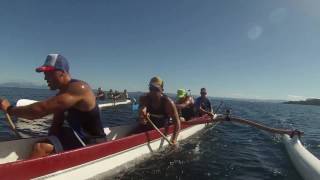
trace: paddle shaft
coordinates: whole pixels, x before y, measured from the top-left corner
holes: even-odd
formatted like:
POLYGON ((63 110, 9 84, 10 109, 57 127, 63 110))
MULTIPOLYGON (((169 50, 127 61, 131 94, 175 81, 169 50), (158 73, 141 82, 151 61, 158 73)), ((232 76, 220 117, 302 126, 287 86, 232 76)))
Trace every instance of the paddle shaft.
POLYGON ((5 113, 6 119, 8 122, 11 129, 13 130, 17 137, 21 138, 21 135, 17 132, 16 127, 13 122, 9 114, 7 113, 5 113))
POLYGON ((147 118, 146 118, 148 122, 152 125, 155 130, 158 131, 159 134, 171 145, 173 145, 173 143, 164 135, 152 121, 147 115, 147 118))
POLYGON ((223 101, 221 101, 218 107, 214 113, 213 114, 213 118, 214 116, 217 112, 218 112, 220 108, 223 103, 223 101))
POLYGON ((150 114, 148 114, 152 117, 153 117, 161 119, 165 117, 164 115, 150 114))

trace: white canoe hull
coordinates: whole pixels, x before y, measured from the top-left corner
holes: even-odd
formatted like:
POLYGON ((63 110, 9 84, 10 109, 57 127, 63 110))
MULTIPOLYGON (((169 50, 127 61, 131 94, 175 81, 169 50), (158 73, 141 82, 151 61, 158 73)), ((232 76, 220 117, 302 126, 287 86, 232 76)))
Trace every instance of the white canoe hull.
POLYGON ((320 178, 320 160, 311 153, 302 145, 300 141, 297 137, 291 138, 287 135, 283 135, 282 138, 290 158, 296 169, 303 178, 303 179, 308 180, 319 180, 320 178))
MULTIPOLYGON (((53 179, 57 180, 74 179, 86 179, 94 177, 103 174, 107 174, 109 175, 118 172, 125 167, 118 168, 135 160, 160 149, 168 145, 168 143, 162 138, 135 147, 100 159, 93 161, 68 169, 37 178, 35 179, 53 179), (116 170, 112 172, 111 170, 116 170)), ((178 140, 179 141, 183 140, 200 131, 207 125, 201 124, 197 125, 187 128, 180 132, 178 140)), ((171 135, 166 137, 171 138, 171 135)))

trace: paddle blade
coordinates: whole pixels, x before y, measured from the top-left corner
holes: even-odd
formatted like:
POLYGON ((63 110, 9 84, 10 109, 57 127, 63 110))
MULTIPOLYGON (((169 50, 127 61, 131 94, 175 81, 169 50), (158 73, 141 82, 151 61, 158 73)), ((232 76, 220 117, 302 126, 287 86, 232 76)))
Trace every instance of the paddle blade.
POLYGON ((132 111, 138 111, 139 107, 139 104, 132 104, 132 111))
POLYGON ((17 101, 16 106, 24 106, 32 104, 38 101, 27 99, 21 99, 17 101))

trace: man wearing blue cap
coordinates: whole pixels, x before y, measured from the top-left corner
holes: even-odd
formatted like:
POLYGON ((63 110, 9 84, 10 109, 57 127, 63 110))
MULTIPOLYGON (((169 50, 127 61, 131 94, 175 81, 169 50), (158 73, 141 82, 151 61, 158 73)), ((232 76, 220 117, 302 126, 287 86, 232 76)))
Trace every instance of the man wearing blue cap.
MULTIPOLYGON (((46 59, 44 64, 36 69, 37 72, 43 72, 49 88, 52 90, 59 90, 56 96, 50 98, 27 106, 17 107, 12 106, 7 100, 0 100, 0 109, 9 114, 10 115, 32 120, 43 117, 50 114, 54 114, 52 123, 49 131, 49 135, 55 135, 60 141, 64 149, 67 150, 77 148, 88 144, 92 144, 104 141, 106 138, 100 118, 100 112, 96 100, 95 95, 89 85, 85 82, 78 80, 72 79, 69 73, 69 65, 67 60, 61 54, 49 54, 46 59), (66 119, 70 128, 66 128, 62 126, 65 119, 66 119)), ((31 153, 31 158, 42 157, 50 154, 54 151, 55 147, 48 139, 48 141, 36 143, 32 155, 31 153)))

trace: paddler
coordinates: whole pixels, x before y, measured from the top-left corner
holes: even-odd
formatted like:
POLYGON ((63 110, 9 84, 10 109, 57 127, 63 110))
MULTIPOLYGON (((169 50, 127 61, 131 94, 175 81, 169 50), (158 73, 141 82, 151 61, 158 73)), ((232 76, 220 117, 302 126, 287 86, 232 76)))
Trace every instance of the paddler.
POLYGON ((140 97, 139 102, 139 119, 141 124, 140 129, 136 132, 140 132, 147 131, 154 128, 148 123, 148 118, 159 128, 166 126, 169 122, 170 118, 171 118, 174 125, 174 130, 173 135, 171 141, 174 145, 176 143, 177 139, 180 129, 180 121, 178 113, 175 105, 173 101, 167 96, 163 93, 164 89, 163 90, 164 81, 159 77, 152 77, 149 83, 149 92, 146 94, 140 97))
MULTIPOLYGON (((49 131, 49 135, 54 135, 59 139, 63 147, 63 150, 68 150, 81 147, 85 145, 93 144, 105 141, 106 138, 101 121, 100 112, 97 104, 95 95, 89 85, 84 81, 72 79, 69 70, 68 60, 59 54, 49 54, 46 59, 44 65, 37 68, 36 71, 44 73, 44 78, 47 82, 50 90, 58 90, 58 93, 54 96, 46 100, 22 107, 14 107, 6 99, 0 100, 0 109, 9 114, 10 115, 32 120, 40 118, 53 113, 53 120, 49 131), (62 126, 65 119, 68 121, 69 128, 62 126)), ((46 156, 54 152, 55 146, 53 141, 48 140, 43 142, 39 142, 35 144, 30 158, 34 158, 46 156)))
POLYGON ((113 94, 114 94, 112 89, 110 89, 107 94, 107 96, 109 99, 113 99, 113 94))
POLYGON ((184 89, 179 89, 177 90, 176 101, 176 106, 180 116, 181 120, 190 120, 195 115, 194 110, 194 100, 192 96, 188 95, 187 91, 184 89))
POLYGON ((105 93, 100 86, 97 91, 96 98, 98 100, 105 100, 105 93))
POLYGON ((125 88, 122 95, 123 97, 123 99, 128 100, 126 99, 130 99, 128 93, 126 89, 125 88))
POLYGON ((202 116, 206 114, 210 116, 211 117, 213 117, 213 111, 210 100, 207 97, 207 93, 206 88, 201 88, 200 93, 201 96, 196 99, 195 104, 196 115, 198 116, 202 116))

